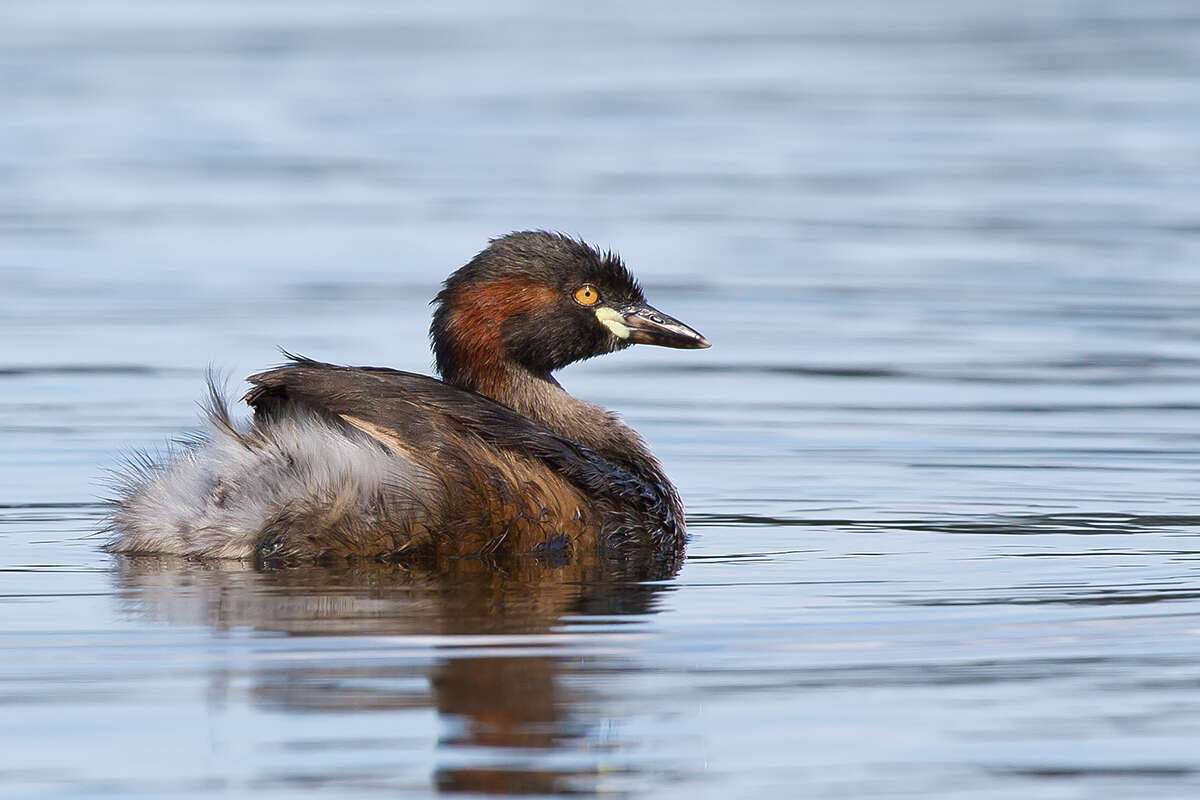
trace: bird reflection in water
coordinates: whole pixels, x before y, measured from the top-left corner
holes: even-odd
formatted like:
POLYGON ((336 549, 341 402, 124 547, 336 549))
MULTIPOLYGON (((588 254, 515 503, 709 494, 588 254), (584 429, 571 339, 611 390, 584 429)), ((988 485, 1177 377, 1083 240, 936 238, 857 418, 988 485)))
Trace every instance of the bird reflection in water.
MULTIPOLYGON (((564 678, 566 670, 579 672, 579 653, 549 654, 565 617, 637 615, 653 613, 662 584, 644 581, 668 575, 632 575, 613 564, 555 564, 534 558, 514 558, 503 564, 458 558, 423 570, 376 562, 270 570, 230 561, 205 562, 169 557, 118 557, 116 573, 121 599, 129 612, 176 625, 201 624, 218 631, 242 629, 301 637, 361 637, 364 648, 382 644, 371 637, 426 637, 449 637, 434 646, 451 650, 430 658, 414 658, 411 648, 389 658, 386 649, 346 666, 323 659, 250 667, 254 703, 291 712, 348 712, 435 708, 444 724, 437 746, 449 756, 433 773, 438 791, 526 794, 587 793, 596 789, 601 773, 594 757, 603 722, 586 716, 587 692, 564 678), (547 766, 545 755, 574 753, 547 766), (535 642, 510 637, 548 636, 535 642), (530 655, 513 654, 524 646, 530 655), (473 637, 461 644, 454 637, 473 637)), ((226 668, 213 669, 209 679, 216 687, 230 680, 226 668)), ((603 777, 614 778, 612 766, 605 766, 603 777)))

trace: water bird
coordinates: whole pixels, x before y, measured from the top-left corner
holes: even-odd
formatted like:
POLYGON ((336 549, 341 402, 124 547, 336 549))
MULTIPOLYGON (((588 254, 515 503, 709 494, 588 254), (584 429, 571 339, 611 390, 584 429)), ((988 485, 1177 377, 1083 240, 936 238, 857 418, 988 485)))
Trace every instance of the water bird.
POLYGON ((118 472, 108 547, 112 552, 248 560, 265 565, 363 557, 390 560, 539 553, 578 556, 601 554, 668 565, 678 562, 684 549, 685 524, 681 499, 643 439, 612 412, 569 395, 551 374, 571 363, 642 344, 681 348, 709 348, 702 334, 649 305, 639 284, 618 256, 562 234, 526 230, 497 238, 445 281, 435 300, 430 336, 439 378, 384 368, 338 366, 286 354, 289 363, 251 376, 244 400, 254 411, 251 423, 239 425, 210 377, 207 430, 162 461, 140 454, 118 472))

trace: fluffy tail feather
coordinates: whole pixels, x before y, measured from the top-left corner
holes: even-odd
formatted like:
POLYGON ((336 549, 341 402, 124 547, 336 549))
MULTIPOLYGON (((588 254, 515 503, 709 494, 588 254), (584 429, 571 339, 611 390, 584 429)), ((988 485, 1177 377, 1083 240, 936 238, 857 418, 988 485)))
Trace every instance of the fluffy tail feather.
POLYGON ((208 402, 204 405, 207 431, 179 443, 159 460, 145 453, 134 453, 114 475, 115 509, 111 519, 110 551, 125 553, 169 553, 209 558, 274 559, 401 553, 429 539, 429 511, 445 488, 427 470, 348 426, 313 413, 297 412, 275 420, 238 425, 230 416, 227 402, 210 374, 208 402))

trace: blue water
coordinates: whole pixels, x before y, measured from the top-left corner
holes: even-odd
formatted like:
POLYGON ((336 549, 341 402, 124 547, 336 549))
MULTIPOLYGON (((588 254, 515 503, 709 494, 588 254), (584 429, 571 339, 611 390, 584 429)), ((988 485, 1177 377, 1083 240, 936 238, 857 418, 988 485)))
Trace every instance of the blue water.
POLYGON ((1194 798, 1200 791, 1200 75, 1200 11, 1192 2, 986 2, 493 4, 62 2, 5 6, 0 23, 0 796, 327 796, 586 793, 663 797, 1194 798), (553 568, 496 573, 468 564, 448 575, 375 567, 256 572, 245 566, 112 558, 101 551, 103 473, 133 447, 156 448, 196 427, 205 368, 224 370, 234 394, 242 376, 278 361, 278 346, 324 360, 428 371, 427 304, 441 279, 499 233, 533 227, 563 230, 621 251, 656 305, 701 330, 715 345, 702 353, 641 348, 570 368, 559 377, 572 393, 617 410, 648 439, 685 497, 693 537, 682 573, 657 584, 616 584, 553 568))

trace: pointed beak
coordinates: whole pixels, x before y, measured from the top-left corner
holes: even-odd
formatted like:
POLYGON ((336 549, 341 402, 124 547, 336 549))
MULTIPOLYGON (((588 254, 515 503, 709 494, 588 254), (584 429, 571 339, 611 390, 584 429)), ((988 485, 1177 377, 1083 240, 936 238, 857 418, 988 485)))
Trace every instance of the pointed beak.
POLYGON ((681 322, 648 305, 639 304, 616 309, 601 307, 596 310, 597 318, 619 338, 633 343, 648 344, 681 349, 703 349, 712 346, 703 335, 681 322))

